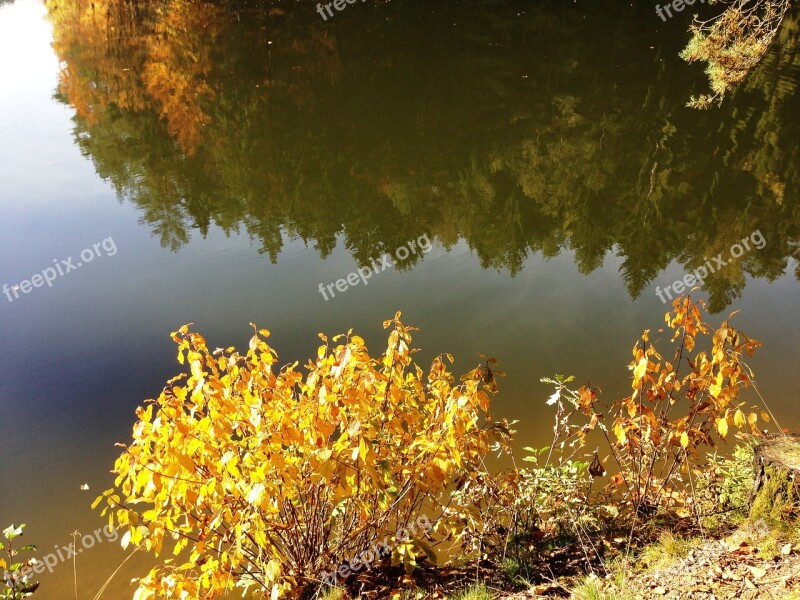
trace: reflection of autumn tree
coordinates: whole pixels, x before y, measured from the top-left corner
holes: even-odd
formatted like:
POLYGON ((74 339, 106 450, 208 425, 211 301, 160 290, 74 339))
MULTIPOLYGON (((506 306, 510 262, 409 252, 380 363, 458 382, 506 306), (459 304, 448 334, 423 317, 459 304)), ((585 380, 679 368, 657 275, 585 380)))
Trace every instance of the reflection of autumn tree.
POLYGON ((106 111, 113 106, 121 110, 137 112, 143 110, 147 104, 140 81, 140 73, 146 54, 145 38, 137 34, 138 24, 142 18, 140 4, 124 1, 107 3, 88 0, 47 0, 54 27, 54 48, 63 64, 60 76, 59 92, 76 110, 79 116, 93 124, 107 117, 106 111))
POLYGON ((781 50, 771 51, 731 103, 713 114, 683 109, 684 89, 666 83, 672 75, 662 59, 629 61, 638 46, 651 44, 638 21, 605 9, 586 21, 553 5, 522 19, 512 7, 485 0, 439 6, 418 20, 411 1, 374 6, 375 18, 353 18, 327 30, 301 10, 257 10, 230 2, 184 14, 174 0, 165 1, 162 10, 140 15, 129 43, 131 57, 107 57, 102 36, 69 36, 69 21, 54 12, 59 55, 80 79, 77 99, 64 91, 65 100, 78 107, 76 134, 79 145, 122 196, 137 205, 167 247, 178 248, 195 228, 204 235, 212 224, 228 232, 246 230, 275 261, 287 234, 312 242, 324 257, 340 238, 360 263, 426 232, 449 245, 465 239, 485 267, 519 270, 532 252, 552 256, 568 247, 584 274, 598 268, 611 250, 622 256, 622 274, 632 295, 637 295, 675 259, 690 270, 760 227, 768 247, 747 255, 708 280, 712 309, 719 310, 743 289, 745 274, 773 279, 785 271, 787 257, 798 257, 798 193, 796 61, 796 21, 783 23, 781 50), (115 72, 133 63, 156 85, 115 72), (602 23, 613 33, 614 47, 595 32, 602 23), (166 113, 162 112, 185 93, 192 99, 166 113))
MULTIPOLYGON (((264 36, 272 20, 259 11, 241 12, 237 2, 212 3, 201 0, 163 0, 152 2, 139 2, 131 0, 47 0, 54 27, 54 49, 65 64, 58 91, 89 124, 105 116, 107 111, 114 108, 132 112, 155 111, 165 121, 167 132, 174 137, 183 153, 189 156, 196 151, 217 107, 213 69, 230 67, 226 56, 213 58, 217 37, 236 35, 244 28, 240 26, 242 18, 250 20, 249 40, 252 44, 237 66, 251 71, 246 82, 252 93, 279 83, 300 107, 312 99, 308 82, 314 74, 321 74, 331 82, 336 80, 340 70, 334 41, 327 32, 314 28, 306 38, 284 39, 278 57, 290 63, 309 55, 316 58, 311 71, 290 71, 286 78, 273 83, 270 73, 272 53, 264 36), (252 72, 257 64, 259 73, 252 72)), ((267 16, 279 17, 284 11, 272 8, 267 16)), ((264 98, 261 94, 251 94, 251 99, 264 98)), ((241 109, 257 109, 253 103, 241 109)))
POLYGON ((143 78, 147 91, 159 107, 161 116, 167 121, 169 133, 175 137, 186 154, 193 154, 201 140, 203 127, 210 123, 210 118, 203 108, 213 97, 213 92, 206 79, 211 68, 210 55, 213 50, 217 31, 215 25, 221 19, 220 10, 215 6, 201 0, 179 0, 169 2, 163 9, 155 24, 153 33, 148 36, 148 56, 144 65, 143 78))
POLYGON ((210 66, 209 54, 213 48, 215 25, 220 15, 214 5, 199 1, 169 0, 158 6, 125 0, 80 0, 74 1, 48 0, 54 24, 54 48, 65 64, 58 91, 77 109, 79 115, 92 122, 104 117, 110 108, 136 112, 154 108, 165 119, 169 131, 188 155, 194 152, 209 118, 202 106, 210 101, 213 95, 205 80, 210 66))

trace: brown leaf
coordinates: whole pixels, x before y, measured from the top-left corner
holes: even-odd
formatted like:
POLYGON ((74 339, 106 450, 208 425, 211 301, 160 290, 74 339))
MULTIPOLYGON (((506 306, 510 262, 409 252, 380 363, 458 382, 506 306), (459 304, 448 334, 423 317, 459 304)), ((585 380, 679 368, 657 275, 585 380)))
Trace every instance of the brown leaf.
POLYGON ((588 469, 589 474, 594 478, 601 477, 605 476, 606 472, 605 468, 600 461, 596 450, 594 453, 594 458, 588 469))

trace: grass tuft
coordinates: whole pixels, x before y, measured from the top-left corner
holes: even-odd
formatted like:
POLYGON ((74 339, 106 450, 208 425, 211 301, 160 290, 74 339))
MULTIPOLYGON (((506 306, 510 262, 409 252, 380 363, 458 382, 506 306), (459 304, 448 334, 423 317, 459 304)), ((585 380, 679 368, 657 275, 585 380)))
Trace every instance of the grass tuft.
POLYGON ((467 588, 455 595, 450 597, 450 600, 493 600, 495 596, 484 584, 476 584, 467 588))

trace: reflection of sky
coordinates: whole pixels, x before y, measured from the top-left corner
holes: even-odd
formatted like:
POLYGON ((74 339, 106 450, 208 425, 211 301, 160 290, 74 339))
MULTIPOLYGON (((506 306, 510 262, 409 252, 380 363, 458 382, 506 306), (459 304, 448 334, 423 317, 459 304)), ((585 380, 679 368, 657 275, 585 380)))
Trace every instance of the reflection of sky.
POLYGON ((50 47, 51 37, 51 26, 45 18, 46 10, 43 3, 32 0, 24 0, 13 4, 0 7, 0 80, 3 84, 0 88, 0 99, 6 100, 10 97, 40 98, 42 91, 46 92, 51 91, 56 79, 58 59, 50 47))
MULTIPOLYGON (((287 240, 275 266, 245 237, 227 237, 214 229, 205 241, 198 236, 177 255, 162 248, 129 205, 118 203, 112 189, 100 180, 72 142, 71 110, 51 100, 59 66, 49 46, 49 28, 41 4, 26 0, 0 10, 0 283, 15 283, 111 235, 119 250, 9 304, 0 296, 0 437, 5 442, 0 463, 0 527, 21 519, 29 524, 27 539, 47 552, 54 544, 67 545, 75 528, 88 533, 103 524, 87 505, 109 482, 108 472, 118 451, 112 445, 129 437, 136 405, 157 394, 177 368, 169 332, 186 322, 194 322, 212 347, 243 346, 250 332, 248 321, 270 329, 283 363, 314 354, 318 330, 336 334, 351 327, 364 335, 376 353, 385 337, 379 323, 403 309, 405 322, 419 326, 420 363, 427 364, 435 353, 447 351, 455 355, 457 375, 474 366, 478 352, 497 357, 507 374, 495 405, 497 416, 519 419, 519 446, 546 444, 552 413, 543 403, 550 393, 538 378, 567 372, 601 387, 607 401, 627 394, 630 350, 642 329, 662 327, 664 307, 653 291, 683 276, 682 267, 673 264, 635 301, 630 299, 619 274, 620 259, 609 253, 602 268, 580 276, 568 251, 551 260, 532 255, 519 275, 482 269, 476 256, 461 242, 448 253, 438 246, 408 273, 388 270, 325 303, 317 286, 346 276, 357 266, 342 245, 326 260, 300 241, 287 240), (82 483, 91 485, 89 493, 78 490, 82 483)), ((743 298, 728 310, 743 309, 736 322, 766 345, 752 362, 765 397, 790 429, 800 426, 796 407, 800 290, 791 265, 788 274, 773 283, 748 281, 743 298)), ((106 544, 82 557, 85 589, 95 589, 120 561, 122 553, 106 544)), ((52 590, 71 589, 71 567, 43 577, 38 599, 62 597, 52 590)))

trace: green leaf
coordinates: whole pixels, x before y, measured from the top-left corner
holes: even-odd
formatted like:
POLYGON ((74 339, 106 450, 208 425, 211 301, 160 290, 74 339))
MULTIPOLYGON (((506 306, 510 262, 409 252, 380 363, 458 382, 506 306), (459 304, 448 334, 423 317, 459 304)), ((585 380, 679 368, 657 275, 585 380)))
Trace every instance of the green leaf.
POLYGON ((15 527, 13 524, 2 531, 3 534, 6 539, 10 541, 11 540, 22 535, 23 530, 26 524, 22 524, 18 527, 15 527))

